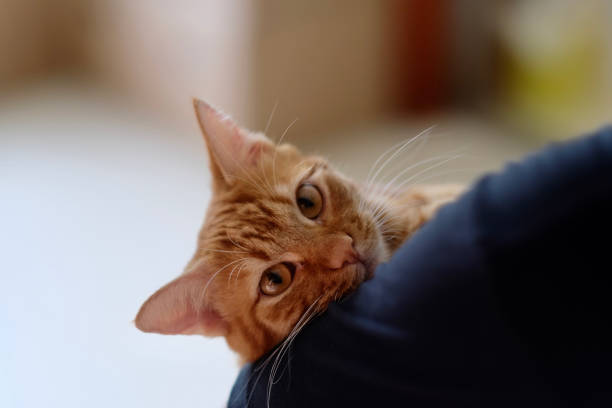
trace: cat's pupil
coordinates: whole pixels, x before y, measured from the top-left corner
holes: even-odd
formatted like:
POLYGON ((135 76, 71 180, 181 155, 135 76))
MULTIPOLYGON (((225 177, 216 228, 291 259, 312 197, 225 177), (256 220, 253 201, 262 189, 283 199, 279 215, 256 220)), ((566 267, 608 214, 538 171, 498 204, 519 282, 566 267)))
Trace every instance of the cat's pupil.
POLYGON ((296 193, 296 202, 302 214, 309 219, 315 219, 320 215, 322 207, 322 197, 318 188, 311 184, 305 183, 299 187, 296 193))
POLYGON ((275 272, 269 272, 268 274, 268 278, 271 283, 278 285, 283 283, 283 280, 281 276, 275 272))
POLYGON ((303 208, 310 208, 314 206, 314 204, 311 200, 304 198, 299 198, 298 201, 299 206, 303 208))
POLYGON ((260 283, 260 290, 264 295, 275 296, 285 291, 291 283, 292 279, 292 271, 295 271, 295 267, 290 263, 282 263, 277 265, 276 265, 266 271, 262 276, 260 283))

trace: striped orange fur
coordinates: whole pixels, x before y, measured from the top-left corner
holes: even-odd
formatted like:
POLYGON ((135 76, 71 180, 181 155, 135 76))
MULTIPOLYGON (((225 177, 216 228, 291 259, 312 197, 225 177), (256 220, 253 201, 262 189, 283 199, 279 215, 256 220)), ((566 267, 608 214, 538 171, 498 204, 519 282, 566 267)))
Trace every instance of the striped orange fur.
MULTIPOLYGON (((197 249, 182 275, 160 289, 143 304, 135 320, 136 326, 143 331, 170 334, 199 334, 225 337, 229 346, 239 354, 243 361, 253 361, 281 342, 291 331, 310 306, 322 312, 330 302, 348 293, 373 275, 376 265, 384 261, 443 204, 455 198, 462 188, 457 186, 416 186, 400 192, 386 193, 358 185, 335 170, 323 158, 304 155, 288 143, 276 146, 263 135, 242 130, 229 118, 200 100, 194 100, 195 110, 208 148, 213 184, 212 197, 198 238, 197 249), (286 265, 291 271, 290 282, 280 294, 270 295, 262 291, 261 282, 276 265, 286 265), (306 183, 321 194, 320 211, 315 218, 307 218, 301 211, 295 194, 306 183)), ((289 271, 283 266, 286 279, 289 271)))

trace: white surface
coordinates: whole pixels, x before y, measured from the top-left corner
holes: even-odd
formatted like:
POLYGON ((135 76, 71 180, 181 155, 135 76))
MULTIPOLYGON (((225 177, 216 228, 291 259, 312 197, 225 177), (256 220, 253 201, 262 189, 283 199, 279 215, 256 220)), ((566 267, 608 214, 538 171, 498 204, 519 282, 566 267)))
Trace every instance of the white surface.
POLYGON ((60 86, 49 86, 0 101, 0 407, 223 407, 239 366, 222 339, 143 334, 131 323, 141 303, 157 288, 179 274, 191 255, 208 197, 208 177, 204 147, 194 125, 193 133, 178 135, 135 110, 99 95, 60 86))
MULTIPOLYGON (((194 118, 190 131, 179 132, 109 94, 53 82, 19 95, 5 96, 0 105, 0 407, 223 407, 238 370, 237 360, 221 339, 143 334, 131 323, 141 303, 155 290, 180 273, 193 251, 209 193, 205 148, 194 118)), ((426 176, 438 174, 432 181, 467 181, 528 150, 520 141, 506 138, 479 122, 444 120, 423 146, 408 154, 412 163, 464 147, 466 156, 426 176)), ((415 135, 432 124, 430 118, 418 123, 386 125, 318 138, 284 139, 329 156, 352 176, 363 179, 379 154, 399 141, 415 135)), ((406 166, 404 158, 395 164, 406 166)), ((184 109, 191 110, 187 99, 184 109)))

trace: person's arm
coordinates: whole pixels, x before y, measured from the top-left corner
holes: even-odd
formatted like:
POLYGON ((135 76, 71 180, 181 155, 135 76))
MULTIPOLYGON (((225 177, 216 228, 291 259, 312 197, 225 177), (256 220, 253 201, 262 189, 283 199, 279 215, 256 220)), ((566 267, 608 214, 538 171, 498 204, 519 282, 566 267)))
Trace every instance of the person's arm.
POLYGON ((502 173, 486 176, 458 201, 447 206, 398 250, 392 259, 378 268, 375 276, 341 304, 332 304, 326 313, 304 328, 273 373, 274 358, 264 365, 267 356, 243 369, 230 396, 229 407, 277 407, 408 406, 412 407, 485 406, 596 406, 612 400, 608 392, 611 374, 595 372, 612 364, 610 284, 612 237, 612 127, 590 137, 548 148, 506 168, 502 173))

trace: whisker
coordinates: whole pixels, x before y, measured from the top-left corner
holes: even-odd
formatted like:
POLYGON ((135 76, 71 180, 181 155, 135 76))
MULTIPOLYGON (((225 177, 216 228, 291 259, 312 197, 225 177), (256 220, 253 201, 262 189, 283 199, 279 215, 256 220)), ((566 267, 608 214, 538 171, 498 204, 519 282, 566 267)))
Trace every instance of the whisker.
POLYGON ((413 138, 407 138, 395 144, 386 150, 381 154, 378 157, 374 163, 370 168, 365 180, 366 184, 370 179, 372 173, 380 161, 388 154, 393 150, 410 141, 413 138))
MULTIPOLYGON (((248 174, 245 169, 245 174, 247 175, 248 179, 243 178, 236 175, 233 175, 233 177, 246 183, 250 185, 257 191, 263 194, 264 195, 270 194, 270 192, 266 190, 262 187, 263 182, 260 177, 259 181, 260 185, 256 180, 253 180, 249 174, 248 174)), ((255 174, 252 175, 255 176, 255 174)))
POLYGON ((436 126, 434 125, 424 130, 406 142, 397 150, 390 155, 385 161, 377 170, 374 174, 371 179, 368 180, 368 183, 373 184, 380 173, 389 163, 391 161, 407 147, 416 140, 417 140, 422 136, 429 133, 436 126))
POLYGON ((424 173, 433 169, 441 166, 449 162, 458 158, 462 157, 462 155, 456 155, 450 157, 443 161, 435 164, 419 172, 405 180, 401 183, 394 187, 398 190, 400 190, 402 186, 409 182, 418 176, 424 173))
POLYGON ((280 348, 277 348, 261 363, 253 369, 253 373, 249 379, 249 381, 246 381, 244 386, 240 392, 239 395, 246 391, 247 387, 249 384, 252 377, 255 373, 259 371, 259 373, 255 379, 250 393, 247 398, 246 406, 248 406, 256 387, 255 387, 262 375, 265 369, 272 359, 280 352, 280 348))
POLYGON ((435 173, 426 177, 415 180, 413 184, 418 185, 416 184, 420 184, 425 181, 438 177, 450 174, 453 174, 465 172, 477 172, 482 171, 482 169, 472 168, 462 168, 464 169, 459 169, 449 170, 441 172, 435 173))
MULTIPOLYGON (((379 156, 373 166, 372 166, 364 183, 364 189, 360 197, 359 210, 360 212, 364 210, 364 201, 372 194, 372 190, 378 185, 375 182, 376 174, 372 178, 371 175, 379 161, 393 150, 398 148, 400 149, 395 151, 396 155, 400 153, 404 149, 414 141, 420 137, 419 144, 409 157, 413 157, 422 147, 428 139, 430 132, 436 125, 434 125, 413 137, 402 141, 394 145, 379 156), (424 137, 420 136, 424 135, 424 137)), ((377 171, 378 172, 384 169, 385 167, 393 157, 389 157, 386 161, 377 171)))
MULTIPOLYGON (((398 178, 405 174, 409 171, 424 164, 434 161, 451 157, 455 157, 456 156, 441 155, 430 158, 422 160, 404 169, 400 172, 387 183, 383 188, 380 194, 384 196, 388 191, 388 190, 398 178)), ((461 149, 458 149, 454 151, 461 151, 461 149)))
MULTIPOLYGON (((380 155, 374 163, 370 169, 366 178, 366 182, 376 179, 376 175, 372 175, 372 174, 381 160, 394 150, 397 149, 394 154, 396 154, 400 151, 419 137, 423 132, 422 132, 414 136, 406 139, 399 142, 389 148, 380 155)), ((388 163, 388 159, 385 164, 381 165, 381 169, 388 163)), ((429 127, 426 131, 430 129, 434 127, 429 127)), ((378 171, 379 169, 375 170, 378 171)))
MULTIPOLYGON (((230 282, 234 272, 237 269, 235 268, 241 267, 241 268, 245 265, 243 264, 247 261, 243 261, 242 263, 236 263, 232 269, 229 275, 228 276, 228 281, 227 279, 228 286, 230 282)), ((237 282, 237 279, 236 280, 237 282)))
MULTIPOLYGON (((261 191, 261 187, 258 186, 257 181, 252 178, 250 174, 254 172, 250 172, 237 160, 223 143, 219 143, 224 152, 226 156, 232 160, 238 167, 241 171, 248 179, 248 181, 242 178, 235 174, 231 176, 244 181, 245 181, 251 185, 256 189, 261 191)), ((213 151, 211 151, 212 155, 215 156, 216 160, 220 162, 218 155, 213 151)), ((262 182, 261 178, 259 178, 259 182, 262 182)), ((257 176, 256 174, 252 174, 252 176, 257 176)))
POLYGON ((277 99, 269 116, 268 120, 264 129, 263 133, 266 134, 269 129, 269 125, 270 126, 279 102, 278 99, 277 99))
MULTIPOLYGON (((296 340, 297 336, 306 325, 315 317, 317 313, 316 308, 305 320, 299 327, 291 337, 288 337, 288 343, 284 354, 289 354, 292 344, 296 340)), ((274 384, 278 383, 282 377, 286 369, 290 370, 290 363, 289 365, 290 358, 287 359, 287 364, 277 379, 273 381, 273 385, 274 384)), ((282 359, 284 355, 279 356, 279 360, 283 360, 282 359)), ((337 296, 341 295, 339 292, 337 296)), ((276 377, 276 371, 274 375, 276 377)))
MULTIPOLYGON (((379 191, 375 194, 380 197, 383 197, 389 193, 389 189, 393 187, 397 191, 394 191, 392 195, 396 195, 399 191, 399 186, 394 186, 393 183, 400 177, 412 169, 420 166, 426 163, 433 161, 444 159, 450 156, 436 156, 436 157, 425 159, 418 162, 404 169, 392 179, 379 191)), ((384 211, 386 201, 382 200, 377 203, 374 203, 374 207, 370 208, 370 212, 376 216, 382 211, 384 211)), ((459 149, 455 149, 454 152, 461 152, 465 151, 466 147, 465 146, 459 149)), ((463 153, 458 155, 449 157, 452 159, 462 157, 463 153)), ((428 170, 439 166, 435 165, 428 170)), ((447 161, 442 161, 440 165, 445 163, 447 161)), ((420 172, 416 174, 418 175, 424 173, 420 172)), ((400 186, 404 184, 406 183, 401 183, 400 186)))
POLYGON ((230 262, 216 271, 207 282, 202 292, 199 297, 199 301, 198 304, 201 304, 205 298, 207 290, 212 281, 215 279, 218 274, 226 268, 240 261, 242 261, 247 259, 249 258, 240 258, 240 259, 230 262))
POLYGON ((316 299, 302 315, 288 336, 283 342, 280 348, 280 351, 276 358, 272 367, 268 383, 267 392, 267 407, 270 408, 270 400, 272 387, 275 383, 275 376, 283 357, 292 341, 306 324, 316 313, 316 309, 312 309, 322 297, 322 295, 316 299))
POLYGON ((210 252, 229 253, 248 253, 248 251, 233 251, 229 250, 211 249, 201 249, 200 251, 210 252))
MULTIPOLYGON (((247 398, 247 406, 248 406, 256 387, 255 387, 268 364, 274 359, 276 365, 281 352, 284 350, 284 346, 290 338, 295 338, 295 336, 301 329, 301 324, 304 318, 309 312, 313 305, 320 300, 322 296, 319 296, 308 309, 304 312, 287 337, 263 362, 253 369, 253 373, 260 371, 253 383, 252 389, 247 398), (299 326, 300 328, 296 330, 299 326)), ((247 381, 239 394, 242 394, 246 389, 250 381, 247 381)), ((270 381, 269 383, 269 389, 267 405, 269 406, 271 387, 270 381)), ((314 312, 312 316, 314 316, 314 312)))
POLYGON ((264 161, 260 159, 259 164, 262 182, 265 184, 266 189, 270 195, 274 195, 275 189, 273 184, 269 181, 266 173, 267 173, 264 167, 264 161))
POLYGON ((235 278, 235 282, 237 282, 239 278, 241 272, 246 265, 246 263, 242 263, 238 270, 235 278))
POLYGON ((280 147, 283 140, 285 136, 293 125, 298 121, 298 120, 297 116, 287 127, 283 133, 281 135, 277 143, 277 147, 274 152, 272 163, 272 167, 273 179, 275 183, 275 184, 279 184, 276 177, 275 164, 278 148, 280 147))
POLYGON ((286 128, 284 132, 281 135, 279 139, 276 144, 279 146, 281 145, 285 136, 291 128, 298 120, 299 118, 296 117, 286 128))
POLYGON ((250 251, 246 248, 240 245, 234 241, 230 235, 228 230, 226 230, 226 235, 228 239, 229 239, 232 244, 239 248, 244 250, 245 251, 249 252, 250 251))

